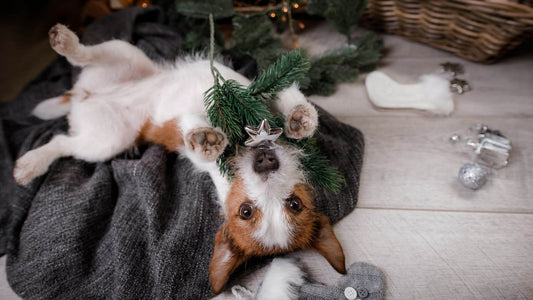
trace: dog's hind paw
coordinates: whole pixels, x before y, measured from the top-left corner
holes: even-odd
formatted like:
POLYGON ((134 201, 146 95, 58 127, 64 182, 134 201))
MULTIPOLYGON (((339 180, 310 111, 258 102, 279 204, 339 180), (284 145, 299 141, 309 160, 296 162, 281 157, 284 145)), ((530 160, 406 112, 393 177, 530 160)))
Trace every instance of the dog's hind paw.
POLYGON ((186 139, 186 143, 187 147, 198 155, 205 161, 213 161, 217 159, 219 155, 223 152, 228 143, 227 137, 221 130, 214 128, 198 128, 188 133, 186 139))
POLYGON ((314 133, 318 125, 318 115, 316 110, 313 105, 308 103, 296 106, 291 112, 288 117, 285 125, 286 135, 290 138, 299 139, 312 136, 314 133))
POLYGON ((76 51, 76 50, 79 45, 79 38, 69 29, 65 26, 61 24, 57 24, 51 28, 48 33, 51 46, 58 53, 64 56, 71 54, 76 51))
POLYGON ((34 151, 29 151, 24 155, 17 160, 15 166, 13 173, 13 176, 16 182, 21 185, 26 185, 30 183, 33 179, 45 173, 48 169, 48 164, 41 163, 39 155, 34 151))

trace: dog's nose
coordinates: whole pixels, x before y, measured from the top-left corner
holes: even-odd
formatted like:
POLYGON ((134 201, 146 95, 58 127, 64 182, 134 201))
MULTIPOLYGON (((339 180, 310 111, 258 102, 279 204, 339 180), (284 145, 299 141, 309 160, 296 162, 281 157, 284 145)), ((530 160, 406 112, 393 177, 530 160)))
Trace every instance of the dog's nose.
POLYGON ((255 153, 254 168, 255 173, 262 173, 274 171, 279 168, 279 162, 274 150, 270 149, 257 149, 255 153))

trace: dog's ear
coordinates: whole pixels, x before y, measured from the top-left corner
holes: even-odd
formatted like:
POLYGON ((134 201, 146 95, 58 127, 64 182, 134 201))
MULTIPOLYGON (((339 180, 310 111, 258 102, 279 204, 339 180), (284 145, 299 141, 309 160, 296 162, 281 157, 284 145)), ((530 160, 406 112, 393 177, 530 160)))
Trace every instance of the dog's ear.
POLYGON ((327 216, 321 214, 320 219, 320 227, 317 236, 312 243, 311 249, 319 253, 326 258, 331 265, 341 274, 346 274, 345 257, 342 248, 335 235, 332 227, 327 216))
POLYGON ((219 294, 222 289, 235 269, 245 260, 244 254, 233 248, 229 240, 224 233, 225 227, 223 226, 217 233, 215 239, 215 244, 210 265, 210 277, 212 289, 215 294, 219 294))

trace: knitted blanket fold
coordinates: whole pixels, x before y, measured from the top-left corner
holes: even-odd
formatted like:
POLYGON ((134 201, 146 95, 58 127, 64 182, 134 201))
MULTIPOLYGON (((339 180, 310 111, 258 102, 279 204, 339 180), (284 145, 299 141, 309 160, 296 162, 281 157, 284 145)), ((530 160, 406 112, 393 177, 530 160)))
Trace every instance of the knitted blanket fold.
MULTIPOLYGON (((47 142, 55 134, 68 131, 66 118, 44 121, 31 116, 31 111, 41 100, 59 95, 70 88, 80 70, 70 66, 64 58, 59 58, 23 91, 15 101, 0 106, 0 255, 7 255, 6 269, 9 283, 16 293, 26 299, 204 299, 212 296, 208 273, 215 235, 223 221, 215 189, 208 174, 197 171, 188 160, 157 145, 146 146, 137 154, 122 154, 107 162, 89 163, 68 157, 55 161, 47 173, 24 187, 16 185, 12 177, 14 161, 24 153, 47 142)), ((356 204, 363 150, 363 136, 358 130, 340 122, 319 108, 320 122, 317 145, 345 177, 346 183, 338 196, 318 191, 316 205, 334 223, 352 211, 356 204)), ((124 10, 102 19, 88 27, 82 39, 83 44, 94 44, 114 38, 126 40, 140 48, 152 59, 162 61, 176 58, 183 38, 176 30, 166 25, 162 11, 154 7, 124 10)), ((266 263, 268 259, 254 259, 237 270, 231 278, 236 279, 266 263)))

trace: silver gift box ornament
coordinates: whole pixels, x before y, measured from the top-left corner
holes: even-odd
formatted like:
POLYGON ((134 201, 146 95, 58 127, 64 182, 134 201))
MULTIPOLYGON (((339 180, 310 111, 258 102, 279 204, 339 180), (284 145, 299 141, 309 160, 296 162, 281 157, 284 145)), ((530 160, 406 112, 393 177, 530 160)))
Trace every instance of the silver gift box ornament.
POLYGON ((467 144, 473 147, 479 161, 479 162, 489 166, 493 168, 500 168, 505 167, 508 163, 510 152, 512 148, 510 140, 506 137, 489 132, 485 132, 478 135, 478 141, 469 140, 467 144))

